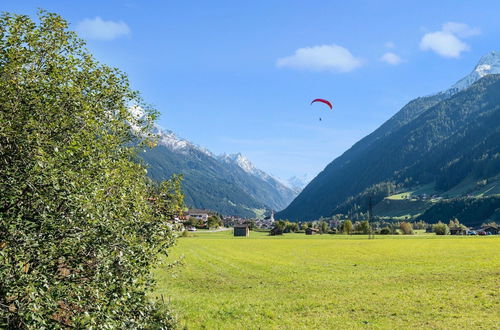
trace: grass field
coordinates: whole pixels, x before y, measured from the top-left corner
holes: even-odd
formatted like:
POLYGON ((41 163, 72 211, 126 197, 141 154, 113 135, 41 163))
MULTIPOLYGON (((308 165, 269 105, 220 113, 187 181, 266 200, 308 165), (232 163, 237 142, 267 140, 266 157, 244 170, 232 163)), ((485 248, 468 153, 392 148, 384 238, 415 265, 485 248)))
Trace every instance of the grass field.
POLYGON ((302 234, 288 234, 282 237, 270 237, 263 233, 251 232, 250 238, 233 238, 231 232, 198 233, 197 237, 181 238, 172 252, 170 262, 183 256, 183 265, 170 270, 157 269, 158 286, 157 293, 172 303, 179 316, 181 325, 190 328, 256 329, 281 328, 327 328, 331 329, 348 328, 478 328, 491 329, 500 327, 500 237, 440 237, 427 235, 405 236, 378 236, 373 240, 357 236, 330 235, 306 236, 302 234))

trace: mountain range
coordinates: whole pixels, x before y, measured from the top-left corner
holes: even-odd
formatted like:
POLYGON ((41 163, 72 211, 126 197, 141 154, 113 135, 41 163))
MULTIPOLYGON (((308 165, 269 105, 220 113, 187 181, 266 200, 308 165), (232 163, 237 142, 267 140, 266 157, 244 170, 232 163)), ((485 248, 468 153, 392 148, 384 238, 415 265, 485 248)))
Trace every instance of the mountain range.
MULTIPOLYGON (((483 197, 500 193, 500 53, 492 52, 482 57, 473 71, 446 91, 412 100, 386 122, 333 161, 303 189, 287 208, 277 214, 277 218, 295 220, 311 220, 330 216, 337 213, 352 214, 366 211, 368 197, 373 198, 373 204, 384 205, 386 211, 390 208, 391 196, 403 192, 426 191, 422 195, 432 195, 447 199, 454 198, 483 197)), ((500 212, 500 199, 488 200, 489 211, 483 213, 486 219, 500 212)), ((419 206, 417 215, 437 205, 434 202, 429 201, 419 206)), ((416 204, 406 203, 407 207, 412 208, 416 204)))
POLYGON ((168 178, 173 174, 183 174, 183 188, 186 206, 212 210, 225 215, 233 215, 250 218, 255 217, 262 217, 267 210, 280 210, 287 206, 300 190, 296 187, 292 187, 261 170, 257 169, 250 161, 240 153, 216 155, 206 149, 179 137, 171 131, 155 127, 155 133, 159 136, 157 148, 145 150, 141 155, 149 167, 148 172, 153 179, 160 181, 168 178))

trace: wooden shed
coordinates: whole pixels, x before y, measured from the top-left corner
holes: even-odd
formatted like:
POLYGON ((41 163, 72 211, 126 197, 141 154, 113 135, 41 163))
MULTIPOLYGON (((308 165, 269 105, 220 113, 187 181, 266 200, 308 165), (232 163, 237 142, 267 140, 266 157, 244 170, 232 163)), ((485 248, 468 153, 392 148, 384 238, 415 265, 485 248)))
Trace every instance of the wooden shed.
POLYGON ((246 224, 235 224, 234 227, 234 236, 242 236, 244 237, 249 236, 249 226, 246 224))
POLYGON ((307 235, 311 235, 318 234, 319 232, 319 230, 315 228, 306 228, 305 230, 305 234, 307 235))
POLYGON ((271 236, 282 235, 283 235, 283 230, 280 228, 276 226, 277 227, 272 228, 269 235, 271 236))

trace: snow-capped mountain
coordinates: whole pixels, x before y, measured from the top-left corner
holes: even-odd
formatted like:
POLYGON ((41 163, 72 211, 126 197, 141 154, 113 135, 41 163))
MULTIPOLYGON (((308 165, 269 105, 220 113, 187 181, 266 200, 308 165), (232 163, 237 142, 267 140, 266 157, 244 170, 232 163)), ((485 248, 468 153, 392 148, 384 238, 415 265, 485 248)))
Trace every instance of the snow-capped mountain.
POLYGON ((300 192, 307 184, 310 180, 308 178, 307 174, 304 175, 300 177, 298 176, 293 176, 287 179, 287 185, 297 192, 300 192))
POLYGON ((245 157, 240 153, 232 154, 228 154, 224 153, 224 154, 218 156, 218 160, 219 159, 224 162, 231 163, 235 164, 242 168, 245 172, 254 174, 253 173, 257 170, 256 169, 253 165, 250 160, 245 157))
POLYGON ((247 158, 240 153, 234 154, 223 154, 217 157, 220 161, 231 166, 235 166, 240 168, 247 173, 267 183, 273 187, 282 194, 288 196, 293 196, 294 197, 301 191, 294 188, 286 182, 284 182, 278 178, 276 178, 269 174, 255 167, 248 158, 247 158), (294 192, 291 195, 290 192, 294 192))
POLYGON ((456 83, 449 89, 444 92, 446 94, 455 94, 469 87, 474 83, 483 77, 489 74, 500 74, 500 52, 493 51, 481 57, 478 63, 472 72, 468 75, 460 80, 456 83))
POLYGON ((165 130, 156 125, 153 132, 159 136, 158 143, 160 145, 162 145, 174 151, 181 153, 187 153, 194 150, 201 152, 212 157, 216 157, 208 150, 200 146, 194 144, 189 141, 182 138, 178 136, 170 130, 165 130))
POLYGON ((232 154, 227 154, 223 154, 216 157, 223 162, 237 165, 246 172, 253 175, 258 177, 264 180, 275 179, 270 175, 254 166, 249 159, 244 156, 240 153, 232 154))
POLYGON ((143 159, 150 165, 148 172, 155 180, 164 180, 176 172, 184 175, 183 188, 188 206, 210 209, 224 214, 251 217, 256 216, 256 211, 268 209, 277 210, 283 209, 296 196, 298 192, 277 180, 272 176, 257 168, 250 161, 240 153, 216 155, 206 149, 178 136, 170 130, 164 130, 159 127, 155 127, 155 132, 158 136, 158 146, 142 154, 143 159))

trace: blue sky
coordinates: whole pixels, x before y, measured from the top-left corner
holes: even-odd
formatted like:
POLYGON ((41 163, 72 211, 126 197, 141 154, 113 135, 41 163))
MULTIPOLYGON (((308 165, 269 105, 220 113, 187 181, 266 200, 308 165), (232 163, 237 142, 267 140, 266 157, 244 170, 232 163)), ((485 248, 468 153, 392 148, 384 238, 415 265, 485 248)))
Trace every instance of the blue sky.
POLYGON ((500 1, 284 1, 22 1, 3 0, 0 10, 32 15, 40 8, 59 13, 88 41, 88 47, 101 62, 117 67, 128 73, 133 88, 141 91, 144 98, 161 112, 160 125, 216 153, 244 153, 257 167, 282 178, 287 178, 293 175, 313 177, 360 138, 370 133, 412 99, 445 89, 470 72, 481 56, 492 50, 500 50, 500 1), (333 102, 335 110, 330 112, 318 104, 308 105, 313 98, 326 98, 333 102))

